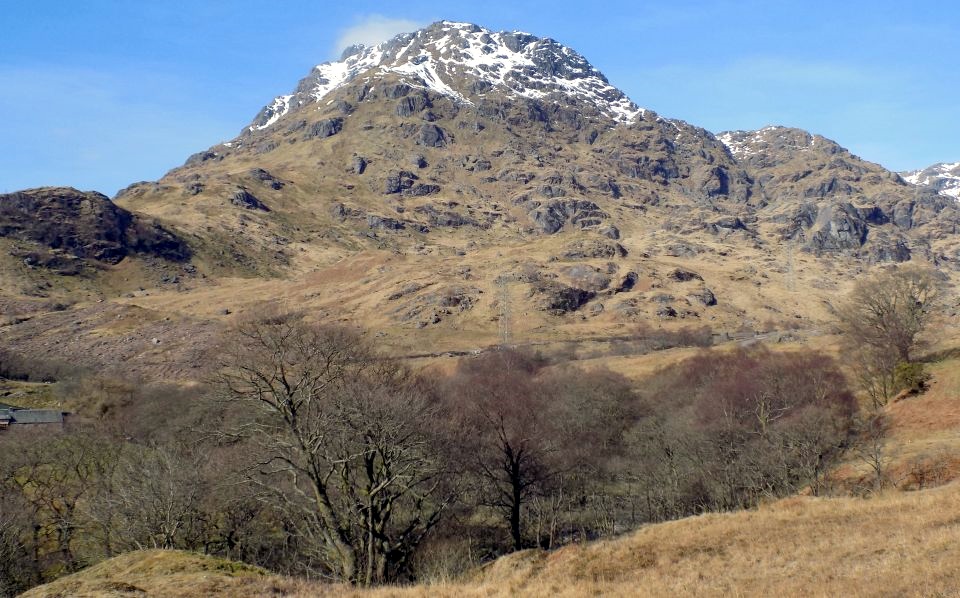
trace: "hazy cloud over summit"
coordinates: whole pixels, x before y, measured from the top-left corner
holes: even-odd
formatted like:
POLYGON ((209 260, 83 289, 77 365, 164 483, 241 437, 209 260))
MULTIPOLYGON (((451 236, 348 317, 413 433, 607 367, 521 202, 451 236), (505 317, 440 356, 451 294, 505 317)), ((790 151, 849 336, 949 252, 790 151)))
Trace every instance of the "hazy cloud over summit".
POLYGON ((370 15, 361 18, 353 25, 345 29, 338 38, 336 49, 337 53, 352 45, 359 44, 371 46, 391 38, 400 33, 411 32, 421 28, 424 24, 409 19, 391 18, 380 15, 370 15))

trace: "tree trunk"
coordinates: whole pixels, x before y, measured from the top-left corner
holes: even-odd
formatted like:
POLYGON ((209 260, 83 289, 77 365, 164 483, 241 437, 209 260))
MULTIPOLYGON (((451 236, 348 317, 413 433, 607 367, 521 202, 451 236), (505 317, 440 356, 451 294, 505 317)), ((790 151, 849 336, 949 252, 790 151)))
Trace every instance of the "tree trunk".
POLYGON ((522 482, 520 474, 520 465, 515 461, 511 466, 512 501, 510 507, 510 514, 509 521, 511 534, 514 545, 514 550, 520 551, 523 547, 521 531, 521 513, 522 491, 522 482))

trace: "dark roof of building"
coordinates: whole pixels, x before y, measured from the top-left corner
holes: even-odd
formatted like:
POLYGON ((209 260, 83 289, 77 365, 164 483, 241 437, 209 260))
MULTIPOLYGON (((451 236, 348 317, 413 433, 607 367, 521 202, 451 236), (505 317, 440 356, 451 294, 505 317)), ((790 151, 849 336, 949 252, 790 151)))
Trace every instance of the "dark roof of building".
POLYGON ((40 424, 63 423, 64 419, 64 412, 57 410, 35 409, 18 409, 14 410, 4 410, 0 411, 0 419, 8 419, 11 424, 40 424))

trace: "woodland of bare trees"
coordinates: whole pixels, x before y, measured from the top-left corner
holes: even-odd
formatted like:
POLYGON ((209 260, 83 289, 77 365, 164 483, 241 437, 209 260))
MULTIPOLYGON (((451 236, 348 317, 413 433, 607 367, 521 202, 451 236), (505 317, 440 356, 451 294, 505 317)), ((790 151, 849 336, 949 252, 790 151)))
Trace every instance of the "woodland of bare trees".
MULTIPOLYGON (((882 419, 860 417, 852 388, 834 358, 806 349, 772 351, 760 346, 732 350, 706 349, 646 377, 641 385, 609 370, 505 348, 461 359, 453 368, 413 371, 376 350, 368 334, 315 322, 301 314, 280 313, 238 323, 212 358, 211 374, 204 384, 181 386, 125 382, 42 363, 33 374, 28 360, 5 353, 5 375, 57 381, 52 387, 79 407, 65 431, 0 433, 0 595, 10 595, 126 551, 152 547, 194 550, 256 564, 277 572, 371 585, 454 575, 504 553, 533 546, 548 548, 620 533, 640 525, 704 512, 739 509, 807 488, 813 495, 832 491, 828 472, 843 454, 852 454, 879 471, 885 466, 882 419)), ((924 272, 901 270, 861 284, 839 316, 847 338, 871 356, 850 369, 862 391, 880 404, 898 391, 941 287, 924 272)), ((709 345, 708 329, 679 344, 709 345)))

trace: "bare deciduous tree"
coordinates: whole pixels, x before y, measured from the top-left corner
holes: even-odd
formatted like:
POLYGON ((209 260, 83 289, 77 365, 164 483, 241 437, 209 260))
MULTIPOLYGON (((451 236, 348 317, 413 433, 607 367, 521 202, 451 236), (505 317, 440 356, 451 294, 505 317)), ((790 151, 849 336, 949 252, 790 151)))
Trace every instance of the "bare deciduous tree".
POLYGON ((256 462, 249 478, 300 524, 299 534, 314 541, 316 559, 330 575, 359 584, 381 583, 405 574, 414 550, 438 521, 453 496, 437 422, 442 420, 441 404, 400 365, 378 358, 358 335, 342 328, 308 323, 298 316, 288 314, 242 323, 226 348, 219 383, 232 421, 231 433, 251 444, 256 462))
POLYGON ((898 268, 882 272, 858 282, 847 301, 838 311, 841 327, 848 339, 857 345, 865 345, 878 351, 893 352, 899 361, 910 362, 920 334, 924 330, 936 308, 938 295, 942 290, 942 284, 933 270, 913 265, 905 265, 898 268))
POLYGON ((545 545, 552 544, 557 535, 561 516, 571 514, 570 503, 584 504, 589 498, 589 485, 600 493, 603 465, 631 422, 634 398, 625 379, 605 370, 593 372, 571 369, 564 372, 546 371, 537 358, 512 350, 500 350, 476 358, 463 360, 456 373, 448 382, 447 392, 457 404, 468 433, 464 439, 471 450, 465 461, 478 480, 478 498, 480 503, 499 512, 508 526, 513 550, 519 550, 531 544, 523 511, 532 506, 534 527, 539 531, 537 541, 545 545))

